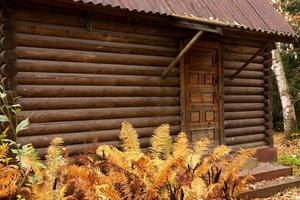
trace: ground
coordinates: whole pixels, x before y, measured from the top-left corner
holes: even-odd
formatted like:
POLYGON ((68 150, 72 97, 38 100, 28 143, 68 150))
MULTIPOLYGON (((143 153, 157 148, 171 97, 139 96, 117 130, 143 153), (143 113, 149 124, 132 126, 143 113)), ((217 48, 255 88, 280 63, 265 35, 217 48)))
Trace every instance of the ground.
MULTIPOLYGON (((300 137, 296 137, 292 140, 286 140, 284 139, 284 135, 281 133, 275 133, 274 136, 274 146, 277 148, 278 152, 278 161, 282 164, 289 165, 293 166, 293 171, 295 175, 300 176, 300 139, 296 139, 300 137)), ((300 200, 300 188, 293 188, 287 190, 283 192, 281 192, 272 197, 258 199, 261 200, 300 200)))

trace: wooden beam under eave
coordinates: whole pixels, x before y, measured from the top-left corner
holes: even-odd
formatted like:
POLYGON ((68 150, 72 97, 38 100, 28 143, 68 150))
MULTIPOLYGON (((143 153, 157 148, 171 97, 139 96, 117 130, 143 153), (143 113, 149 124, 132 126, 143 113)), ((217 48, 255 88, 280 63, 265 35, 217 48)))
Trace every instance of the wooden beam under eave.
POLYGON ((180 60, 187 52, 195 43, 204 33, 204 31, 198 31, 197 33, 189 42, 180 52, 178 55, 169 65, 162 73, 161 77, 164 78, 167 74, 180 60))
POLYGON ((233 79, 245 68, 258 56, 264 52, 264 50, 274 43, 274 42, 275 41, 271 40, 258 50, 255 54, 251 56, 251 58, 244 63, 232 76, 231 79, 233 79))

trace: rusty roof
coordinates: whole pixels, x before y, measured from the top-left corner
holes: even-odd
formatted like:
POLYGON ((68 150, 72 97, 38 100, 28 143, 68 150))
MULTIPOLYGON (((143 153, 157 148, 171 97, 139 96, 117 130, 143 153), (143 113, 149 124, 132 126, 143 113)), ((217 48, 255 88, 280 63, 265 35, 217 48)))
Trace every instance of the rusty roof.
POLYGON ((226 26, 230 27, 275 34, 294 37, 296 35, 293 29, 285 20, 274 8, 268 0, 71 0, 77 2, 81 1, 84 3, 92 3, 96 5, 99 4, 103 6, 109 6, 115 8, 128 9, 126 10, 148 13, 154 13, 164 15, 173 16, 185 19, 195 20, 204 23, 210 23, 222 26, 226 26))

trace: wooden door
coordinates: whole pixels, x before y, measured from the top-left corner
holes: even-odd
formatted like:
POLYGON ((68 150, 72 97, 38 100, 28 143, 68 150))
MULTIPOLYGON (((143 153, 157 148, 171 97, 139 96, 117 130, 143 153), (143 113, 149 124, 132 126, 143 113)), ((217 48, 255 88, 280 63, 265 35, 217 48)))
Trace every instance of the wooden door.
POLYGON ((191 49, 184 59, 184 92, 185 96, 184 98, 185 104, 184 118, 185 123, 184 128, 189 135, 192 142, 203 137, 207 137, 211 140, 213 140, 215 144, 219 144, 220 132, 219 98, 220 94, 219 87, 219 57, 218 48, 210 48, 197 45, 191 49))

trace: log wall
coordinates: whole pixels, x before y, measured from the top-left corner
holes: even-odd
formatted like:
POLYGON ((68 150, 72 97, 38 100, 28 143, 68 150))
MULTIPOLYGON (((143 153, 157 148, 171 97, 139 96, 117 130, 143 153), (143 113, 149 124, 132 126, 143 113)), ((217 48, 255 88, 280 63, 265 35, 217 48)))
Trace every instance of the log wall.
POLYGON ((19 142, 24 143, 31 143, 41 151, 44 152, 51 139, 56 136, 62 137, 72 153, 76 153, 86 147, 92 146, 96 138, 98 144, 104 143, 117 144, 121 121, 131 121, 139 132, 142 147, 148 146, 150 137, 154 129, 161 124, 170 123, 172 135, 180 131, 179 71, 176 67, 165 80, 160 78, 161 73, 177 54, 178 50, 178 31, 166 28, 108 21, 94 17, 89 19, 93 29, 87 28, 84 14, 66 14, 23 6, 19 6, 15 15, 16 33, 17 72, 15 79, 17 83, 16 92, 20 97, 19 102, 24 109, 19 116, 19 120, 29 117, 31 124, 29 129, 23 131, 19 142))
POLYGON ((266 50, 264 54, 256 57, 254 60, 233 79, 231 79, 232 75, 256 52, 268 41, 266 41, 241 38, 237 36, 232 35, 224 38, 222 43, 223 48, 224 84, 224 119, 225 128, 224 132, 226 144, 235 148, 246 147, 254 147, 272 144, 272 127, 271 88, 271 81, 270 50, 266 50))
MULTIPOLYGON (((179 42, 192 36, 186 30, 160 26, 148 25, 124 19, 111 19, 94 15, 88 17, 83 11, 61 10, 54 8, 19 3, 11 24, 1 21, 1 74, 7 77, 13 90, 21 97, 18 101, 24 109, 19 116, 19 120, 29 117, 31 122, 30 128, 22 132, 19 142, 24 143, 32 143, 38 148, 40 152, 44 153, 51 139, 57 136, 62 137, 72 153, 76 153, 88 147, 105 143, 112 144, 119 144, 118 137, 121 122, 126 121, 132 122, 139 132, 142 147, 147 147, 153 130, 162 123, 170 123, 173 136, 180 131, 180 83, 179 70, 176 66, 164 80, 160 76, 162 72, 178 53, 179 42)), ((272 122, 270 54, 269 50, 256 58, 235 78, 230 78, 266 41, 260 40, 246 39, 239 36, 225 34, 222 38, 213 36, 213 40, 217 39, 221 44, 222 50, 222 64, 224 73, 224 93, 219 97, 224 99, 224 118, 224 140, 226 144, 235 147, 254 147, 272 144, 272 122)), ((207 34, 203 39, 211 40, 207 34)))

